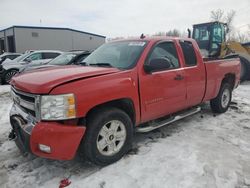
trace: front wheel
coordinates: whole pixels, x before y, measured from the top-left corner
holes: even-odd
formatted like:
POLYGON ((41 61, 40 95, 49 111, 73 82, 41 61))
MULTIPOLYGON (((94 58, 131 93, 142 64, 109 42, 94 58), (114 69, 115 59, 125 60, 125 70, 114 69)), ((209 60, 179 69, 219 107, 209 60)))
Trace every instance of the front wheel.
POLYGON ((9 84, 10 80, 11 82, 12 77, 18 73, 18 70, 12 69, 13 70, 9 70, 4 74, 3 78, 3 82, 7 84, 9 84))
POLYGON ((133 125, 131 120, 127 114, 123 111, 119 109, 113 108, 105 109, 99 110, 91 114, 87 121, 87 128, 85 137, 81 145, 81 154, 85 156, 88 160, 98 165, 107 165, 112 163, 120 159, 124 155, 128 152, 132 145, 133 129, 133 125))
POLYGON ((230 85, 231 84, 226 83, 222 85, 218 94, 216 98, 211 100, 210 103, 211 108, 213 112, 218 113, 222 113, 226 112, 230 104, 232 97, 232 89, 230 85))

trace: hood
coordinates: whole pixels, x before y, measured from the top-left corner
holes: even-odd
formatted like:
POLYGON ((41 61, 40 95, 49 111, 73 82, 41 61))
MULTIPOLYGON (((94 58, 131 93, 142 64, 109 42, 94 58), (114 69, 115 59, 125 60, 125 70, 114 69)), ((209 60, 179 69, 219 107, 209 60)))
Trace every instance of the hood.
POLYGON ((2 64, 3 66, 8 64, 11 63, 16 63, 16 61, 14 60, 10 60, 8 61, 3 61, 2 64))
POLYGON ((4 69, 6 70, 13 69, 18 69, 28 64, 26 63, 25 65, 23 62, 19 62, 12 60, 11 61, 7 61, 6 63, 6 61, 2 64, 4 69))
POLYGON ((15 87, 17 89, 25 92, 37 94, 47 94, 55 87, 61 84, 80 79, 84 79, 88 78, 93 77, 119 72, 119 69, 113 68, 96 67, 82 66, 73 65, 71 66, 62 66, 54 67, 43 69, 39 69, 22 73, 17 75, 13 77, 11 81, 11 85, 15 87))
POLYGON ((55 67, 59 65, 39 65, 41 66, 37 65, 38 66, 33 65, 35 66, 27 66, 22 69, 19 70, 20 73, 34 70, 47 68, 51 67, 55 67))

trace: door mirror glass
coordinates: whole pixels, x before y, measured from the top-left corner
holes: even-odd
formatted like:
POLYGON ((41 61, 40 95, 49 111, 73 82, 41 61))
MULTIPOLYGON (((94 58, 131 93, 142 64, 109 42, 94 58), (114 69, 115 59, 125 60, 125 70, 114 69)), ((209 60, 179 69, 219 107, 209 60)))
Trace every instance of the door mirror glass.
POLYGON ((165 58, 157 58, 150 60, 150 62, 149 63, 144 65, 144 69, 146 73, 150 73, 152 72, 166 70, 170 68, 171 67, 171 63, 169 59, 164 57, 165 58))
POLYGON ((29 63, 32 62, 32 59, 28 57, 28 58, 25 59, 25 62, 29 63))

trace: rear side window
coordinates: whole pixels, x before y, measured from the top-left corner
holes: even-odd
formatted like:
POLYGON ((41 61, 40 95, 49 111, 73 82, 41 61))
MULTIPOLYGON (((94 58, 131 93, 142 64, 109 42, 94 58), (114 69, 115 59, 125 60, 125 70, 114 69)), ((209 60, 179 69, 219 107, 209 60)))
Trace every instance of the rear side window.
POLYGON ((188 66, 193 66, 197 65, 197 60, 193 45, 192 44, 191 42, 187 41, 180 41, 180 44, 184 55, 185 63, 188 66))
POLYGON ((53 59, 57 57, 57 56, 61 54, 58 53, 43 53, 43 59, 53 59))

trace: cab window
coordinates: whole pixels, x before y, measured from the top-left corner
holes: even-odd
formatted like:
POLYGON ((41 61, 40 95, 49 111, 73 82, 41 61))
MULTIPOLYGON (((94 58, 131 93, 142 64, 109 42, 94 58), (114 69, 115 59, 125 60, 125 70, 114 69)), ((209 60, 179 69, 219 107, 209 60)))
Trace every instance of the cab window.
POLYGON ((218 24, 214 26, 213 31, 213 36, 212 41, 215 42, 221 43, 222 41, 222 37, 223 39, 222 34, 223 34, 222 31, 221 25, 218 24))
POLYGON ((184 56, 185 61, 185 65, 188 66, 193 66, 197 65, 197 60, 193 45, 192 44, 191 42, 187 41, 181 41, 178 43, 180 43, 184 56))
POLYGON ((209 34, 210 36, 209 30, 207 26, 203 26, 201 27, 195 28, 194 31, 194 39, 198 41, 208 41, 209 39, 209 34))
POLYGON ((168 62, 170 62, 170 67, 165 69, 175 69, 180 67, 180 66, 177 54, 176 48, 173 42, 160 42, 154 47, 148 59, 147 63, 148 63, 154 59, 167 59, 168 62))

